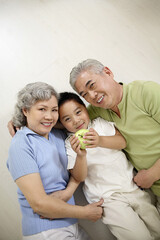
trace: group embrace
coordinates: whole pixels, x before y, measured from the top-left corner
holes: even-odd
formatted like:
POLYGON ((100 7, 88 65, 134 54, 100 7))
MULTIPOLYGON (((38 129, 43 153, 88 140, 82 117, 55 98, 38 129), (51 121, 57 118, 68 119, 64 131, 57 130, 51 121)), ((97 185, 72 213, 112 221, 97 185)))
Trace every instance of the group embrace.
POLYGON ((46 83, 38 82, 28 84, 19 92, 12 121, 8 124, 11 134, 14 135, 11 142, 7 164, 9 170, 18 187, 18 197, 22 215, 22 224, 23 240, 68 239, 86 240, 91 238, 78 224, 77 219, 88 219, 92 221, 101 220, 118 240, 160 240, 160 234, 160 102, 160 84, 153 82, 135 81, 128 84, 116 82, 110 69, 97 60, 87 59, 73 68, 70 74, 70 84, 76 92, 63 92, 58 94, 52 86, 46 83), (73 195, 80 182, 84 182, 83 190, 89 205, 81 206, 75 205, 73 195), (81 149, 81 144, 75 133, 81 129, 88 129, 84 136, 85 149, 81 149), (83 98, 90 104, 87 108, 84 103, 83 98), (153 196, 155 202, 150 201, 153 196), (14 128, 18 129, 15 135, 14 128))

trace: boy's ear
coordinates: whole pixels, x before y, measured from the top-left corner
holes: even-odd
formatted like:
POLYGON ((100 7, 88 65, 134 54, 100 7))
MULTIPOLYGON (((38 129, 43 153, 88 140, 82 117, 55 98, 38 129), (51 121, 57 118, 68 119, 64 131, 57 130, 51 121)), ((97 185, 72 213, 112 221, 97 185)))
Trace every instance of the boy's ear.
POLYGON ((112 75, 113 77, 113 74, 111 70, 107 67, 104 67, 104 72, 109 75, 112 75))

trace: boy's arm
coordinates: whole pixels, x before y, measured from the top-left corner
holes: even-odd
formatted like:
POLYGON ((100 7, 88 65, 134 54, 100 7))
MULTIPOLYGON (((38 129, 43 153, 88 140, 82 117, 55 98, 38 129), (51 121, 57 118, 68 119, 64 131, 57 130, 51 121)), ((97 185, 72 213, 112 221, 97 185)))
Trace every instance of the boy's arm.
POLYGON ((83 142, 89 144, 87 147, 88 148, 100 147, 114 149, 124 149, 126 146, 126 141, 125 139, 117 129, 115 135, 111 136, 99 136, 97 132, 92 128, 90 128, 89 132, 86 133, 84 137, 86 140, 83 142))
POLYGON ((66 202, 70 199, 76 190, 79 185, 80 182, 76 181, 73 176, 70 176, 70 178, 67 186, 66 189, 54 192, 50 194, 50 196, 61 199, 62 200, 66 202))
POLYGON ((76 181, 80 182, 84 181, 87 175, 87 165, 86 154, 86 150, 84 150, 80 149, 80 143, 77 137, 75 135, 71 137, 70 143, 72 148, 77 154, 75 164, 73 168, 73 169, 70 170, 71 175, 73 176, 76 181))

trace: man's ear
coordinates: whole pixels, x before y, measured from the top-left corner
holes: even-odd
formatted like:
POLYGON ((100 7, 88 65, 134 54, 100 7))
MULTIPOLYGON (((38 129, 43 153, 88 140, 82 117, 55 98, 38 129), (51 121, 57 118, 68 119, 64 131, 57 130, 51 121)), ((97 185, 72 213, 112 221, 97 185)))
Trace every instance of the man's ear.
POLYGON ((112 76, 110 75, 114 76, 112 72, 108 67, 104 67, 104 72, 109 75, 112 76))

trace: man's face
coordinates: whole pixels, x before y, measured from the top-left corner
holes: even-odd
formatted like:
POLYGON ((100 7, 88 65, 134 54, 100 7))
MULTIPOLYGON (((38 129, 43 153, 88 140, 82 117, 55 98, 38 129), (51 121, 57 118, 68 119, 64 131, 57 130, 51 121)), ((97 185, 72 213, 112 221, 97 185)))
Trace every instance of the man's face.
POLYGON ((86 101, 95 106, 107 109, 112 109, 115 107, 117 98, 117 83, 114 81, 112 72, 107 68, 105 68, 101 74, 96 74, 90 71, 89 70, 81 73, 78 77, 76 83, 75 81, 75 86, 77 91, 86 101))

